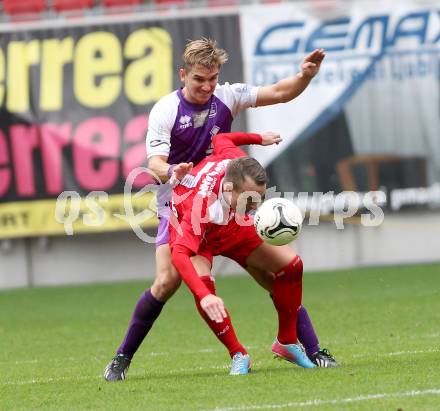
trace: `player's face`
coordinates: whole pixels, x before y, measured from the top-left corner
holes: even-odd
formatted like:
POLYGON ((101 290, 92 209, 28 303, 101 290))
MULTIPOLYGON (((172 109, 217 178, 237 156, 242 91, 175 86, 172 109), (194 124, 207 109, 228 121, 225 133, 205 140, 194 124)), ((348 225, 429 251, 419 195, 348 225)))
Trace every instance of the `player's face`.
POLYGON ((219 68, 209 69, 203 66, 197 65, 188 70, 184 69, 180 69, 180 76, 181 80, 184 84, 183 93, 187 101, 194 104, 205 104, 210 98, 214 92, 215 89, 218 82, 219 68))
POLYGON ((266 192, 266 185, 258 185, 250 178, 246 176, 245 180, 239 189, 233 189, 230 193, 230 205, 232 209, 236 210, 238 214, 246 214, 252 211, 256 210, 263 200, 266 192))

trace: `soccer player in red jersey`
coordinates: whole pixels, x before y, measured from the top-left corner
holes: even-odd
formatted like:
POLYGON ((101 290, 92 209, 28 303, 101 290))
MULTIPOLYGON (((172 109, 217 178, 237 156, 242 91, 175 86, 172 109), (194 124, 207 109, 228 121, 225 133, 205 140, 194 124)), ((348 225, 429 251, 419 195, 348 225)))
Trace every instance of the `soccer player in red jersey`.
MULTIPOLYGON (((237 146, 248 144, 270 145, 279 143, 282 139, 275 133, 256 134, 242 133, 218 134, 213 140, 214 153, 204 160, 187 175, 183 177, 173 191, 172 209, 174 214, 170 220, 170 242, 173 264, 194 295, 198 310, 209 326, 228 350, 232 360, 231 375, 247 374, 250 368, 250 360, 246 350, 238 341, 222 299, 216 296, 214 283, 211 276, 212 260, 215 255, 223 255, 234 260, 251 273, 258 282, 269 291, 278 315, 279 326, 277 338, 273 344, 272 351, 278 356, 306 368, 315 368, 298 342, 296 328, 298 310, 301 304, 303 264, 300 257, 288 246, 273 246, 263 242, 256 233, 252 219, 247 213, 257 207, 266 190, 267 177, 264 169, 255 159, 247 157, 237 146)), ((181 169, 186 171, 188 164, 183 164, 181 169)))
MULTIPOLYGON (((306 56, 301 64, 299 73, 290 75, 274 84, 263 86, 254 86, 244 83, 218 84, 221 66, 228 60, 226 52, 218 47, 215 41, 204 38, 188 42, 183 55, 183 66, 178 72, 184 86, 161 98, 153 107, 149 116, 149 128, 146 140, 149 169, 164 182, 180 171, 175 164, 192 162, 196 165, 212 152, 211 140, 215 134, 229 132, 234 118, 244 109, 282 103, 292 100, 302 93, 318 72, 325 56, 324 49, 315 50, 306 56)), ((124 337, 113 358, 104 369, 104 378, 108 381, 119 381, 125 379, 133 357, 159 316, 165 304, 180 286, 181 279, 171 263, 168 223, 168 184, 161 184, 158 194, 158 203, 159 225, 156 240, 156 277, 152 286, 142 293, 136 304, 124 337)), ((337 366, 337 362, 326 349, 321 349, 311 320, 305 307, 301 306, 298 315, 298 333, 309 357, 315 364, 321 367, 337 366)))

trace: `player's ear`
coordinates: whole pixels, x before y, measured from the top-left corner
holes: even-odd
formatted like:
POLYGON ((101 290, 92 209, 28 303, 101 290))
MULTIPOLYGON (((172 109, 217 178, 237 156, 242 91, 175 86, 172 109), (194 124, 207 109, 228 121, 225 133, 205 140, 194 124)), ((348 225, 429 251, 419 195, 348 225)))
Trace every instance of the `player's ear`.
POLYGON ((223 185, 223 191, 226 192, 232 192, 233 190, 233 183, 231 182, 224 182, 223 185))
POLYGON ((185 82, 185 77, 187 73, 186 72, 184 68, 180 68, 179 71, 179 76, 181 81, 184 82, 185 82))

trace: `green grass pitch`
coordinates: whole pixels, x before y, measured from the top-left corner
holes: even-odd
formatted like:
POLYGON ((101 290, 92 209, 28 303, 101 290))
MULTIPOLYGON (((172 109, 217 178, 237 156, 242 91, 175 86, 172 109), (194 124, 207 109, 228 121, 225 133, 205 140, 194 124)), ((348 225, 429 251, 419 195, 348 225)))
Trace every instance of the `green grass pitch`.
POLYGON ((273 359, 269 349, 276 334, 276 318, 270 299, 250 278, 242 276, 217 279, 218 294, 223 297, 230 312, 239 338, 248 347, 253 363, 253 371, 249 376, 228 376, 229 357, 196 313, 192 298, 186 287, 182 287, 165 308, 162 315, 134 359, 125 382, 105 383, 101 373, 123 337, 132 309, 145 284, 140 282, 5 291, 0 293, 0 410, 283 410, 287 409, 324 410, 440 410, 440 264, 402 267, 371 268, 305 275, 303 301, 314 321, 322 346, 329 348, 342 365, 337 369, 304 370, 288 363, 273 359))

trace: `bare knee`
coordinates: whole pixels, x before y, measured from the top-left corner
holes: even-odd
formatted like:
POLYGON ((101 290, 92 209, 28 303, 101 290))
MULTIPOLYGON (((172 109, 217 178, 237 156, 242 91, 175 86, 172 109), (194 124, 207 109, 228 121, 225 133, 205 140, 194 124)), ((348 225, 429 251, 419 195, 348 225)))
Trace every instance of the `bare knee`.
POLYGON ((247 266, 246 269, 260 286, 265 289, 270 293, 272 292, 273 285, 273 281, 275 277, 275 275, 271 272, 261 270, 255 267, 247 266))
POLYGON ((165 302, 176 292, 179 287, 181 283, 181 278, 175 270, 171 269, 163 269, 157 271, 155 280, 151 288, 151 291, 154 297, 160 301, 165 302))

